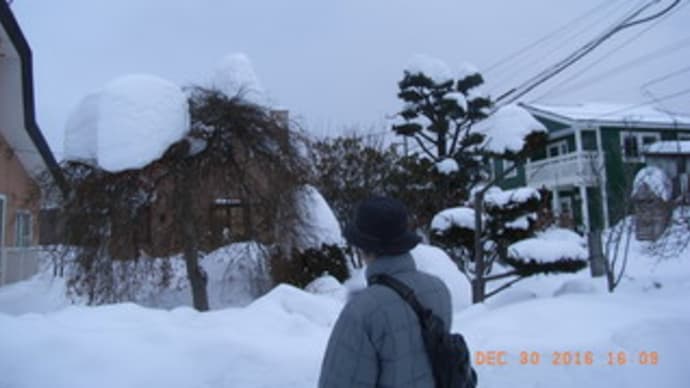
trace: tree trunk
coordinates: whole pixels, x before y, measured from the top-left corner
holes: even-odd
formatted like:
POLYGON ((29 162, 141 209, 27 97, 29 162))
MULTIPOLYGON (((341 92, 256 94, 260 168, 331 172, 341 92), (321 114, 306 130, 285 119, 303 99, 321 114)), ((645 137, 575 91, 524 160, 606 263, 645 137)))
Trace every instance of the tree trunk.
POLYGON ((194 214, 192 197, 190 187, 194 181, 186 178, 188 174, 181 174, 183 179, 177 180, 176 185, 178 196, 178 225, 182 225, 183 247, 183 252, 188 278, 190 282, 194 308, 200 311, 209 311, 209 306, 207 288, 207 276, 199 264, 198 255, 198 231, 194 214))

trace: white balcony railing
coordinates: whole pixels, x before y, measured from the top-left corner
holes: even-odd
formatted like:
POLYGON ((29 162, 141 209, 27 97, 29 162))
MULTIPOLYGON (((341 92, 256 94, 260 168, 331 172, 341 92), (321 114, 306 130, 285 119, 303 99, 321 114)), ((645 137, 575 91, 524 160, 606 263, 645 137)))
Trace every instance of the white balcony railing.
POLYGON ((37 273, 39 263, 40 247, 5 247, 0 249, 0 286, 11 283, 27 279, 37 273))
POLYGON ((528 162, 525 168, 527 185, 533 187, 540 187, 544 186, 550 188, 565 185, 597 185, 601 179, 600 174, 603 174, 603 167, 601 158, 598 152, 586 151, 581 151, 557 156, 538 161, 528 162))

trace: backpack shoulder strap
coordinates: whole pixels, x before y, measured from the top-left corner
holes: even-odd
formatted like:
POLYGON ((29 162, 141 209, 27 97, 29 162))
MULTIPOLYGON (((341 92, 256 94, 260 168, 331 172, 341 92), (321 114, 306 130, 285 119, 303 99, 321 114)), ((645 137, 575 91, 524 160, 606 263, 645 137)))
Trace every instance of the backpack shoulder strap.
POLYGON ((368 278, 369 284, 379 284, 388 287, 394 291, 406 302, 410 305, 417 315, 419 317, 420 323, 424 324, 425 318, 431 314, 431 310, 424 307, 418 300, 413 290, 409 287, 399 280, 389 275, 383 274, 379 274, 368 278))

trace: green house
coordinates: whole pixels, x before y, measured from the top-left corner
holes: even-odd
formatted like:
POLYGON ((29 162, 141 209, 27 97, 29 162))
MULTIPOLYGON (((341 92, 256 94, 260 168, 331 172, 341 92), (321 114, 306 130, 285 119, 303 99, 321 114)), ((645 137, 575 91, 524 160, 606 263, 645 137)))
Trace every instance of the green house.
MULTIPOLYGON (((562 105, 520 104, 548 128, 549 140, 546 147, 505 177, 499 184, 504 189, 525 186, 548 189, 552 194, 552 208, 562 225, 572 227, 583 232, 605 228, 621 219, 630 210, 630 190, 636 172, 645 165, 644 152, 645 147, 658 141, 690 140, 690 117, 667 113, 651 107, 591 103, 593 104, 562 105)), ((494 168, 499 173, 506 168, 501 161, 494 161, 494 168)))

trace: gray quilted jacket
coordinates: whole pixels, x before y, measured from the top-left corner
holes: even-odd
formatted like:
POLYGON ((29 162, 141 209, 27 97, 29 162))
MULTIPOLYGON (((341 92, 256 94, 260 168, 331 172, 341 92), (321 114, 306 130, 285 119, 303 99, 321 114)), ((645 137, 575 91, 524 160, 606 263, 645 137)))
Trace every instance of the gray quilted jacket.
MULTIPOLYGON (((319 386, 324 388, 355 387, 421 387, 428 388, 434 386, 432 371, 425 350, 417 317, 411 307, 392 290, 382 285, 373 285, 352 296, 340 314, 331 334, 322 364, 319 386)), ((448 329, 451 323, 451 302, 449 290, 438 278, 418 271, 410 254, 392 257, 379 257, 370 264, 366 271, 367 278, 373 275, 383 273, 391 275, 403 282, 414 290, 420 302, 442 318, 448 329)))

